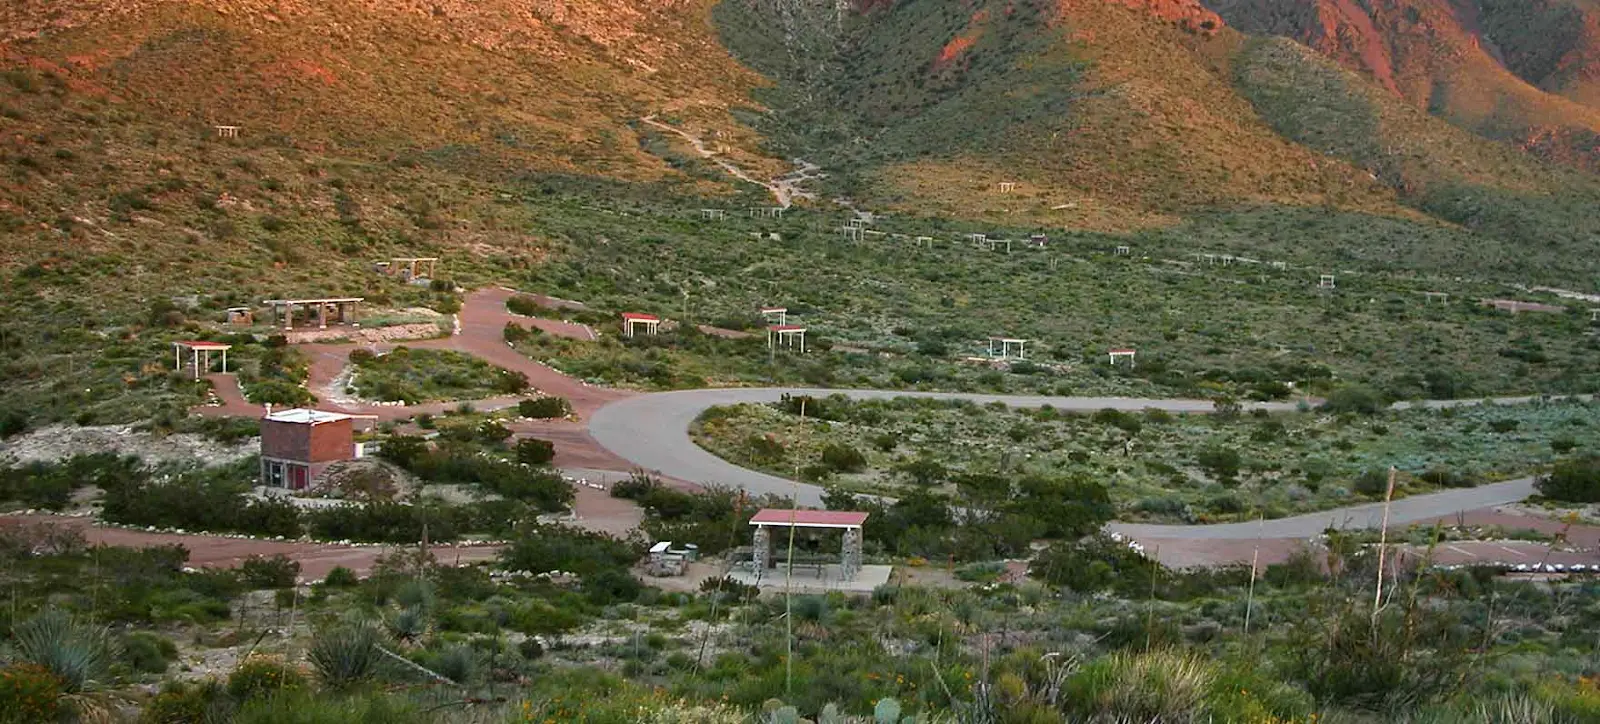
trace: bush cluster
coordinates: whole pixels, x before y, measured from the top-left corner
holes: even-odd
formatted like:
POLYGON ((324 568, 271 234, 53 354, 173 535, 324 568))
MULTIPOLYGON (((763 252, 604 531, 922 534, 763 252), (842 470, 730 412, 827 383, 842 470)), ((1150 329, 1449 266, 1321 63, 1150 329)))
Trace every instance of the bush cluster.
MULTIPOLYGON (((426 481, 440 483, 475 484, 490 492, 527 503, 545 511, 560 511, 569 506, 575 494, 573 488, 555 471, 529 468, 521 464, 488 455, 466 444, 448 442, 430 450, 419 437, 395 436, 385 441, 379 454, 426 481)), ((528 439, 519 442, 515 451, 519 462, 539 465, 553 458, 553 447, 546 441, 528 439)))
POLYGON ((105 487, 102 515, 108 521, 130 525, 151 526, 214 532, 232 532, 263 536, 299 537, 302 530, 300 511, 289 502, 275 499, 255 499, 245 496, 254 460, 245 462, 244 468, 190 471, 161 480, 152 479, 148 474, 132 476, 105 487))
POLYGON ((1555 501, 1578 503, 1591 503, 1600 502, 1600 456, 1588 456, 1558 463, 1551 473, 1538 479, 1535 486, 1541 495, 1555 501))
POLYGON ((22 503, 30 507, 60 510, 67 506, 74 491, 85 486, 98 486, 104 489, 114 488, 126 481, 142 475, 140 461, 134 457, 119 457, 110 453, 94 453, 74 456, 58 462, 31 462, 18 467, 0 468, 0 502, 13 501, 22 503))
POLYGON ((517 409, 519 416, 536 419, 554 419, 563 418, 571 414, 571 405, 565 398, 553 396, 541 396, 543 397, 525 399, 519 402, 517 409))

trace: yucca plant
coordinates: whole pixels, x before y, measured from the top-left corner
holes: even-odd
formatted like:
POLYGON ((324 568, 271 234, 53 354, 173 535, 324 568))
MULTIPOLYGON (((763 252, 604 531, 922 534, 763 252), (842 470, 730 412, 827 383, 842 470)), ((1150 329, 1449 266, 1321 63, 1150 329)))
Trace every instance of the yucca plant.
POLYGON ((458 684, 467 685, 477 680, 481 667, 477 652, 469 646, 462 644, 457 644, 444 649, 430 662, 432 671, 458 684))
POLYGON ((93 688, 107 676, 119 652, 115 641, 107 628, 78 621, 65 612, 53 609, 42 612, 15 627, 15 659, 44 667, 60 679, 63 691, 69 694, 83 692, 93 688))
POLYGON ((1085 666, 1067 682, 1066 691, 1069 708, 1076 709, 1091 722, 1152 721, 1175 724, 1210 721, 1206 695, 1216 672, 1202 660, 1177 652, 1155 651, 1141 654, 1118 653, 1085 666))
POLYGON ((382 637, 378 629, 368 622, 341 624, 319 632, 308 653, 308 657, 325 685, 334 689, 344 689, 369 681, 377 676, 385 658, 381 648, 382 637))
POLYGON ((406 643, 414 643, 425 636, 429 628, 429 623, 427 611, 423 606, 413 605, 402 608, 384 619, 384 625, 390 635, 398 641, 406 643))
POLYGON ((62 703, 78 712, 80 719, 97 720, 105 718, 109 710, 99 690, 109 675, 111 667, 119 653, 116 641, 107 628, 78 620, 60 610, 47 610, 17 625, 14 630, 13 659, 39 667, 58 680, 62 703))

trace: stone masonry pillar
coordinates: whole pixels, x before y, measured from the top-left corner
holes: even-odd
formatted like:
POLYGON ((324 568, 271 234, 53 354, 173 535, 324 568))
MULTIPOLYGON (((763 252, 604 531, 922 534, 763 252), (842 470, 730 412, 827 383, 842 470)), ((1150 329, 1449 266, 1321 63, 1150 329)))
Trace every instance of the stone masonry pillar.
POLYGON ((854 580, 862 564, 862 550, 863 536, 862 529, 858 527, 844 529, 841 563, 841 576, 846 580, 854 580))
POLYGON ((769 527, 763 525, 757 527, 754 535, 753 560, 756 576, 763 577, 770 563, 771 548, 769 527))

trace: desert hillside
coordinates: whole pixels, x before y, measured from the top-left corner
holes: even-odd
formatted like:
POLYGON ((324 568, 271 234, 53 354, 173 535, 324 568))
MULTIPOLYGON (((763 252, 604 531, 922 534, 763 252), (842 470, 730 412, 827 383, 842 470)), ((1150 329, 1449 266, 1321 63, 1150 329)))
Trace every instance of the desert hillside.
POLYGON ((1600 14, 1591 2, 1530 2, 1419 0, 1384 0, 1368 3, 1333 0, 1217 0, 1211 5, 1232 25, 1248 32, 1287 36, 1360 73, 1396 97, 1480 135, 1519 146, 1540 157, 1594 171, 1600 160, 1600 97, 1592 87, 1600 73, 1596 42, 1600 35, 1600 14))

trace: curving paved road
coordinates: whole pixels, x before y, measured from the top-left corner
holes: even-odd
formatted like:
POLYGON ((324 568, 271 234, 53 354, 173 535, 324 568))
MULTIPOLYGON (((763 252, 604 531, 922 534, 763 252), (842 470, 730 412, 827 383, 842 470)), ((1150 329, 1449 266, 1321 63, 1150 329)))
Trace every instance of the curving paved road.
MULTIPOLYGON (((1033 396, 899 391, 766 388, 733 388, 677 391, 626 398, 601 407, 589 419, 589 434, 598 444, 640 468, 682 480, 739 487, 756 494, 774 494, 795 499, 801 505, 820 506, 823 488, 747 469, 724 460, 699 447, 690 437, 689 426, 704 409, 719 405, 775 402, 784 394, 822 396, 841 394, 856 400, 904 397, 969 400, 979 403, 999 402, 1015 407, 1049 406, 1068 411, 1095 411, 1106 408, 1128 411, 1158 409, 1170 412, 1210 413, 1213 403, 1205 400, 1033 396)), ((1202 525, 1168 525, 1112 523, 1108 529, 1141 539, 1200 539, 1221 540, 1310 538, 1329 528, 1376 528, 1382 523, 1382 503, 1371 503, 1268 521, 1202 525)), ((1409 497, 1394 501, 1390 507, 1390 524, 1413 523, 1519 501, 1533 493, 1532 477, 1494 484, 1409 497)), ((1251 403, 1246 408, 1285 412, 1296 408, 1296 403, 1251 403)), ((1452 401, 1431 406, 1478 404, 1482 401, 1452 401)))

